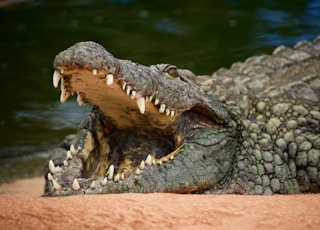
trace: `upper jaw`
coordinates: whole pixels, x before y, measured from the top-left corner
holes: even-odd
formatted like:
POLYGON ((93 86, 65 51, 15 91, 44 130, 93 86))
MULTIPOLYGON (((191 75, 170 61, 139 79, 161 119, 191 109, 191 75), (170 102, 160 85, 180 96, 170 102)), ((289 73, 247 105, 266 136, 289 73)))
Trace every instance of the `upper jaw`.
POLYGON ((61 91, 60 100, 62 103, 66 102, 70 95, 77 93, 77 103, 81 106, 87 103, 91 103, 99 107, 103 114, 111 120, 117 129, 122 130, 133 127, 148 131, 153 129, 157 132, 162 132, 173 122, 180 111, 168 108, 156 96, 156 92, 148 95, 143 89, 140 90, 139 86, 128 82, 118 75, 106 72, 105 69, 85 69, 62 66, 54 71, 53 78, 53 84, 56 89, 61 81, 61 91))
MULTIPOLYGON (((90 101, 85 100, 84 95, 86 95, 90 85, 94 88, 105 87, 108 91, 100 91, 105 93, 105 95, 109 95, 111 90, 114 90, 115 86, 122 89, 123 93, 130 97, 131 99, 135 99, 136 103, 141 114, 145 113, 146 106, 146 102, 153 102, 156 107, 158 107, 159 112, 172 117, 181 112, 181 109, 170 108, 165 106, 157 96, 160 92, 156 90, 150 93, 146 92, 146 90, 134 84, 130 84, 127 82, 125 77, 120 78, 112 73, 108 73, 103 70, 91 69, 93 70, 76 68, 59 67, 54 71, 53 78, 53 85, 56 89, 59 85, 60 81, 61 81, 60 87, 61 91, 60 100, 61 103, 65 103, 70 96, 77 92, 78 94, 77 102, 81 106, 90 101), (98 81, 102 84, 98 86, 93 86, 99 82, 98 81), (92 75, 96 79, 93 78, 89 79, 91 76, 88 75, 92 75), (85 86, 85 87, 81 85, 82 82, 85 86)), ((147 91, 150 88, 146 87, 147 91)), ((112 101, 109 103, 113 103, 112 101)))

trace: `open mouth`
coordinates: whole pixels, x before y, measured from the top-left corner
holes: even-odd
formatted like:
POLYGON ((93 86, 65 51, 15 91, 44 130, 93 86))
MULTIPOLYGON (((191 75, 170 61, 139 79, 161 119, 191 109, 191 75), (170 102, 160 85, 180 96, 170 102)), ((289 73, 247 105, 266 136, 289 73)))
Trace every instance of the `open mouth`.
MULTIPOLYGON (((106 157, 108 163, 95 172, 99 172, 97 176, 107 175, 107 179, 112 179, 116 181, 124 179, 126 173, 134 170, 136 174, 146 166, 161 164, 173 158, 180 151, 174 151, 175 146, 168 133, 169 127, 182 111, 172 110, 165 106, 157 96, 157 92, 147 95, 136 86, 116 77, 111 73, 107 73, 103 70, 68 67, 60 67, 53 73, 53 85, 57 88, 61 80, 61 91, 60 100, 63 104, 72 95, 77 93, 77 102, 81 106, 87 103, 92 103, 98 108, 97 113, 101 111, 100 115, 104 121, 102 126, 103 134, 99 136, 95 135, 93 142, 99 142, 100 147, 98 151, 103 153, 102 144, 109 145, 109 153, 106 157)), ((67 159, 72 159, 72 155, 76 154, 79 150, 72 145, 68 153, 67 159)), ((84 174, 89 174, 92 170, 88 168, 84 174)), ((54 170, 52 162, 50 168, 54 170)))

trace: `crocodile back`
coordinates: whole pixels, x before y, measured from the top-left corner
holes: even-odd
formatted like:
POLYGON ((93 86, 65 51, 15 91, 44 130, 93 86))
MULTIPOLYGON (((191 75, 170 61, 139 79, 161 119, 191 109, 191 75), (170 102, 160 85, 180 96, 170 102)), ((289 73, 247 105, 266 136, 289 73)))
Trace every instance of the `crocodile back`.
POLYGON ((211 76, 199 76, 197 79, 202 88, 208 93, 223 101, 240 100, 239 95, 247 95, 258 99, 267 98, 273 98, 278 97, 299 100, 309 103, 316 104, 320 104, 320 35, 313 41, 302 41, 298 43, 292 48, 281 46, 275 49, 272 55, 266 55, 256 56, 249 58, 243 63, 234 63, 230 69, 221 68, 211 76))

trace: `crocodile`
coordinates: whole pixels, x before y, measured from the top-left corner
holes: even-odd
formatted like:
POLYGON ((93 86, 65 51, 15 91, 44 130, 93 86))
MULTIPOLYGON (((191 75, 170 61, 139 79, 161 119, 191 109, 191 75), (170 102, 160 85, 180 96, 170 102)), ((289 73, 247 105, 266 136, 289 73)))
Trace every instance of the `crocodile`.
POLYGON ((46 182, 44 196, 59 196, 85 194, 132 193, 151 193, 158 192, 212 194, 254 194, 259 195, 305 193, 320 192, 320 35, 312 41, 300 41, 292 48, 281 46, 275 49, 271 55, 261 55, 248 58, 245 62, 233 64, 230 69, 221 68, 210 76, 197 76, 189 70, 181 69, 171 64, 161 64, 146 66, 127 60, 117 59, 102 46, 92 41, 80 42, 61 52, 54 59, 53 86, 61 85, 60 102, 64 102, 76 92, 78 105, 93 104, 93 109, 87 118, 81 123, 76 137, 64 142, 64 148, 57 149, 46 166, 45 178, 46 182))

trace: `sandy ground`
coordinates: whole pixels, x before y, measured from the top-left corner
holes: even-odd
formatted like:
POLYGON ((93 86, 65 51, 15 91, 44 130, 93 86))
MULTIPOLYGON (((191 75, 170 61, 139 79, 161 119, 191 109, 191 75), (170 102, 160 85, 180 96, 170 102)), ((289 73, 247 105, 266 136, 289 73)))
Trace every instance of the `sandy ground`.
POLYGON ((0 185, 0 229, 163 229, 260 229, 320 229, 320 194, 310 195, 243 196, 239 195, 188 195, 166 194, 136 194, 102 195, 79 196, 55 198, 47 198, 41 197, 44 182, 42 177, 17 181, 13 183, 0 185))

